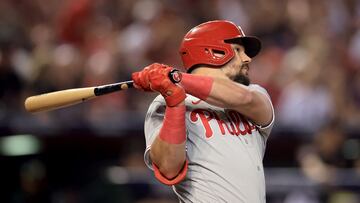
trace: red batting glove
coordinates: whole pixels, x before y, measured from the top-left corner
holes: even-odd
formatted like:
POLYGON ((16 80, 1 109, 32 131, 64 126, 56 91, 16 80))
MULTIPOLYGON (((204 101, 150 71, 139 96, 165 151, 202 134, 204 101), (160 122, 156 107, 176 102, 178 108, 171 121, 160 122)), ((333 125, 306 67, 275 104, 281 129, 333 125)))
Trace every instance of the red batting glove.
POLYGON ((149 78, 148 74, 149 72, 152 68, 153 64, 152 65, 145 67, 142 71, 138 72, 136 72, 132 73, 132 79, 134 82, 134 87, 140 89, 144 91, 153 91, 150 88, 149 78))
POLYGON ((169 72, 174 68, 164 65, 160 64, 156 64, 156 65, 157 66, 150 70, 148 74, 148 78, 150 82, 150 88, 155 91, 159 92, 165 99, 167 106, 173 107, 182 102, 186 97, 185 91, 182 87, 178 85, 173 83, 169 78, 169 72))

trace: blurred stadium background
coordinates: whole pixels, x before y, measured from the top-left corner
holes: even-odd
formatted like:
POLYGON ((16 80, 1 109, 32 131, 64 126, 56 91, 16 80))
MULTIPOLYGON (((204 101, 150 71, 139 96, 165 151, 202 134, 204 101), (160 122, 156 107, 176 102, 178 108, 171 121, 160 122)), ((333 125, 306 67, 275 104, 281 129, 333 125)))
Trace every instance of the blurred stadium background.
POLYGON ((81 202, 177 202, 170 189, 157 183, 143 162, 144 141, 143 132, 143 122, 147 106, 156 95, 141 93, 133 90, 117 93, 61 110, 32 115, 24 111, 23 102, 27 96, 63 89, 106 84, 130 79, 131 73, 153 62, 160 62, 181 68, 181 62, 177 52, 180 41, 186 32, 194 26, 205 21, 217 19, 228 19, 240 24, 247 34, 259 36, 263 43, 263 51, 253 61, 251 68, 251 80, 266 87, 271 94, 276 110, 276 123, 269 141, 264 161, 267 183, 267 201, 271 203, 317 203, 321 202, 340 203, 360 203, 360 1, 352 0, 184 0, 0 0, 0 201, 13 203, 32 202, 74 203, 81 202))

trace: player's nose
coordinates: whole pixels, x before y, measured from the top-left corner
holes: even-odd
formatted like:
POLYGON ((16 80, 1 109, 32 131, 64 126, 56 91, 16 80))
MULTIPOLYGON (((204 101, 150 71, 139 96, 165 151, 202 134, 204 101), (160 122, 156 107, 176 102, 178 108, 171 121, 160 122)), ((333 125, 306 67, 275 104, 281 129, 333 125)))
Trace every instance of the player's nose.
POLYGON ((240 57, 243 64, 249 64, 250 63, 252 59, 245 53, 245 51, 241 52, 240 53, 240 57))

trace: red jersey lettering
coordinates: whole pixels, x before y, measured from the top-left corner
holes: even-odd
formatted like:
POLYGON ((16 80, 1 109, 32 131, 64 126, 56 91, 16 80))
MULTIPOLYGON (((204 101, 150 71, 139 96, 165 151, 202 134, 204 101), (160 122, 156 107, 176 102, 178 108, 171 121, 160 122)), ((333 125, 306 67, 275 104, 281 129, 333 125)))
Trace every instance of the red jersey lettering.
POLYGON ((203 109, 196 109, 192 111, 190 115, 190 118, 192 122, 196 122, 198 119, 197 115, 198 116, 199 116, 202 123, 205 129, 205 134, 207 138, 210 138, 213 134, 213 132, 210 126, 209 121, 213 119, 213 115, 210 111, 203 109), (207 115, 207 116, 205 115, 206 113, 207 115))
POLYGON ((221 120, 219 116, 215 111, 214 113, 215 119, 216 119, 222 134, 223 135, 225 135, 225 131, 224 126, 225 126, 228 132, 232 135, 236 134, 235 133, 235 130, 233 125, 232 122, 227 121, 222 119, 221 120), (231 129, 229 129, 228 123, 231 127, 231 129))
POLYGON ((211 128, 215 126, 210 124, 210 121, 215 118, 217 122, 220 131, 222 135, 225 135, 227 131, 229 134, 238 136, 241 135, 243 136, 248 134, 252 134, 252 130, 257 128, 242 115, 236 111, 230 110, 225 113, 221 111, 214 111, 202 109, 194 109, 190 114, 190 120, 193 122, 197 122, 199 117, 205 130, 205 134, 206 138, 212 137, 213 133, 213 128, 211 128))

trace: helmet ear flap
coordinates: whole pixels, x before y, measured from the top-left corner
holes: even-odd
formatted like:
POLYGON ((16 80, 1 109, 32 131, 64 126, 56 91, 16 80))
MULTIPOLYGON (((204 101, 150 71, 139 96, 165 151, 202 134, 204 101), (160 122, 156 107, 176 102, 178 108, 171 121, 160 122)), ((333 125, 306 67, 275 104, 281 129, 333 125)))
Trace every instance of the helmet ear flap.
POLYGON ((211 50, 206 49, 206 51, 209 51, 213 57, 215 57, 219 59, 222 59, 225 55, 225 51, 217 49, 209 49, 211 50))
POLYGON ((234 56, 234 52, 232 49, 230 44, 222 43, 223 44, 220 43, 216 44, 212 44, 200 45, 188 46, 180 52, 183 60, 187 65, 189 69, 191 67, 194 65, 199 64, 204 64, 212 66, 219 66, 224 64, 231 60, 234 56))
POLYGON ((234 56, 234 52, 229 44, 229 46, 224 45, 226 46, 212 46, 208 48, 210 52, 211 58, 213 64, 209 64, 212 65, 218 65, 216 66, 222 65, 228 62, 234 56))

